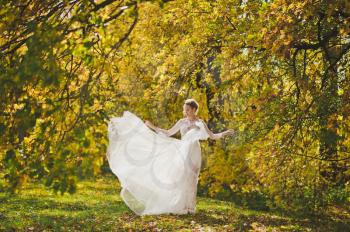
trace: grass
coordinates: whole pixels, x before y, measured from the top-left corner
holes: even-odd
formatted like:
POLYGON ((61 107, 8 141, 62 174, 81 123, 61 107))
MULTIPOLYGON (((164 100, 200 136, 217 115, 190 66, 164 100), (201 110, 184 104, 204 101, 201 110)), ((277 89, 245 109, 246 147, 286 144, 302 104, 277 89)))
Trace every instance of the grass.
POLYGON ((28 184, 19 195, 9 195, 5 193, 0 193, 0 231, 328 231, 350 231, 350 216, 348 212, 343 211, 320 217, 301 217, 272 212, 257 211, 240 208, 229 202, 200 197, 197 198, 197 213, 193 215, 163 215, 139 217, 129 210, 119 196, 120 187, 116 178, 112 177, 103 177, 98 179, 80 182, 77 193, 73 195, 66 194, 62 195, 52 193, 43 186, 35 183, 28 184))

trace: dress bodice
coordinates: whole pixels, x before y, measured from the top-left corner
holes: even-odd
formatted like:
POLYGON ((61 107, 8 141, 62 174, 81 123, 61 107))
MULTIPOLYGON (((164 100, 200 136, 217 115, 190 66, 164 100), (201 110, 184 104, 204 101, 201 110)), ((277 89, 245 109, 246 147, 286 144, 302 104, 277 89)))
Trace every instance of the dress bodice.
POLYGON ((191 123, 191 121, 187 119, 183 119, 181 124, 180 125, 180 130, 181 138, 183 138, 187 132, 191 130, 192 129, 200 129, 200 125, 198 125, 202 122, 198 119, 196 121, 192 121, 191 123))

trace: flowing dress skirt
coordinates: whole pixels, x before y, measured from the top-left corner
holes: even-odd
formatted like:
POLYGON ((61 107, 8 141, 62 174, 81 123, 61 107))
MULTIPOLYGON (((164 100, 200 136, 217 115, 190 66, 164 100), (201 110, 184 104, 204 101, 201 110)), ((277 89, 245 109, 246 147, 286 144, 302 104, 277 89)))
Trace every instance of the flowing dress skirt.
POLYGON ((194 213, 196 205, 196 198, 198 178, 201 166, 201 151, 199 139, 206 139, 208 135, 202 130, 190 130, 180 140, 172 137, 168 137, 162 133, 157 133, 148 128, 140 118, 128 111, 124 111, 123 116, 111 118, 108 125, 109 144, 107 154, 109 165, 112 171, 118 178, 121 184, 122 189, 120 193, 121 197, 128 207, 138 215, 163 214, 171 213, 178 214, 194 213))

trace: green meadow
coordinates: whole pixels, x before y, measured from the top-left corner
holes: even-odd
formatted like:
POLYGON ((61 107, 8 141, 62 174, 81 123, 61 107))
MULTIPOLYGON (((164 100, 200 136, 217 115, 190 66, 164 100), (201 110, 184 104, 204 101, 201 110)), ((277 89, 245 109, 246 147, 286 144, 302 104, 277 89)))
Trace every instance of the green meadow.
POLYGON ((112 176, 82 181, 78 183, 77 193, 71 195, 67 193, 63 194, 56 194, 39 183, 28 183, 19 194, 13 195, 6 193, 0 193, 0 231, 326 231, 350 231, 350 216, 345 209, 335 208, 326 215, 295 215, 279 212, 256 211, 239 207, 229 202, 201 197, 197 197, 197 213, 193 215, 177 215, 137 216, 124 204, 119 195, 120 188, 118 180, 112 176))

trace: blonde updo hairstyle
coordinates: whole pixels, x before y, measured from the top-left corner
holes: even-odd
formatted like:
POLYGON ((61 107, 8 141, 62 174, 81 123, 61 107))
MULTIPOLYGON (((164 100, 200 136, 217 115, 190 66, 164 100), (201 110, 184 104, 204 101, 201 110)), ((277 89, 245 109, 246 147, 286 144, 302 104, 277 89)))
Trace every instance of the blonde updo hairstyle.
POLYGON ((196 110, 195 113, 197 115, 199 109, 199 105, 197 101, 193 99, 187 99, 186 101, 185 99, 185 104, 196 110))

